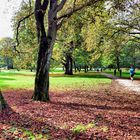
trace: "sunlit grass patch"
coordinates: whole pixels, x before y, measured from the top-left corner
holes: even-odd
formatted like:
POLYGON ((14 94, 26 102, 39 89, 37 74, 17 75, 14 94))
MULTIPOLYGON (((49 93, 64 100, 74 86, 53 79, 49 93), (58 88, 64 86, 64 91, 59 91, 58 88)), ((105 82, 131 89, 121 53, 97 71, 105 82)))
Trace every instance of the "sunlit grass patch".
POLYGON ((94 121, 85 125, 83 124, 82 123, 77 125, 73 128, 72 129, 73 133, 84 133, 89 129, 96 127, 96 125, 94 121))
MULTIPOLYGON (((52 91, 56 91, 62 90, 60 91, 69 90, 82 89, 80 90, 94 89, 100 85, 101 84, 110 84, 111 82, 111 80, 103 76, 98 73, 80 73, 69 76, 61 73, 52 73, 50 75, 50 90, 52 91)), ((5 72, 0 72, 0 88, 5 90, 6 89, 33 89, 34 87, 35 72, 23 71, 3 71, 5 72)))

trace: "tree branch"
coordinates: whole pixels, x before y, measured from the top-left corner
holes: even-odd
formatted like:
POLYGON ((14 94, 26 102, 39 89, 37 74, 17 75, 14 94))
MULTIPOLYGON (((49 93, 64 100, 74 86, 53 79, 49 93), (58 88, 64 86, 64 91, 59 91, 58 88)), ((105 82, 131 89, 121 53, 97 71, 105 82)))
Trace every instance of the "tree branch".
POLYGON ((42 6, 41 4, 41 8, 45 13, 48 6, 49 1, 48 0, 44 0, 42 6))
POLYGON ((99 0, 95 0, 94 2, 91 0, 90 1, 74 9, 72 9, 66 13, 58 17, 57 20, 59 20, 63 18, 68 18, 74 13, 84 8, 93 4, 97 3, 99 0))
POLYGON ((73 6, 73 10, 74 10, 76 5, 75 6, 76 0, 74 0, 73 6))
POLYGON ((61 2, 57 7, 56 12, 57 12, 61 11, 67 0, 61 0, 61 2))
POLYGON ((18 35, 19 37, 19 30, 21 22, 28 18, 34 14, 34 12, 32 12, 32 13, 20 19, 18 22, 16 30, 16 40, 17 44, 18 45, 14 46, 14 48, 19 54, 19 51, 17 51, 16 47, 19 46, 20 43, 19 42, 18 35))
POLYGON ((62 18, 60 22, 59 20, 59 23, 57 25, 57 29, 58 31, 61 27, 64 21, 64 17, 63 20, 62 18))
POLYGON ((140 32, 131 32, 128 34, 135 34, 133 35, 137 34, 140 34, 140 32))

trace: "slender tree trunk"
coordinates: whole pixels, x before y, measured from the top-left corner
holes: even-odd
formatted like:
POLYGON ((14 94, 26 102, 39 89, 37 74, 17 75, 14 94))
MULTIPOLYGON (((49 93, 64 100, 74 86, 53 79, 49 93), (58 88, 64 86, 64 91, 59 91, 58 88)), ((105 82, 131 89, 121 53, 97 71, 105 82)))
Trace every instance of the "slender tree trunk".
POLYGON ((78 70, 80 74, 81 68, 81 66, 78 66, 78 70))
POLYGON ((119 72, 120 69, 120 63, 118 55, 116 58, 117 64, 117 68, 119 72))
POLYGON ((92 71, 92 66, 90 64, 90 71, 92 71))
POLYGON ((89 72, 88 71, 88 66, 86 65, 85 64, 84 69, 85 73, 89 72))
POLYGON ((75 74, 77 71, 77 69, 75 61, 73 61, 74 68, 75 74))
POLYGON ((72 75, 73 75, 73 60, 71 55, 70 60, 70 65, 69 74, 72 75))
POLYGON ((66 58, 65 69, 65 74, 69 74, 69 58, 66 54, 66 58))
POLYGON ((2 95, 2 92, 0 90, 0 112, 7 107, 7 105, 2 95))

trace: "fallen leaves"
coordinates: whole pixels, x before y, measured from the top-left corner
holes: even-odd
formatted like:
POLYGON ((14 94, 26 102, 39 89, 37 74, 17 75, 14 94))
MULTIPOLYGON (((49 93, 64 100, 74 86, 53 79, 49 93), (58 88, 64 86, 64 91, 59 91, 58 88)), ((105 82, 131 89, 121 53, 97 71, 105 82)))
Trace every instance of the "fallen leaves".
POLYGON ((14 90, 6 91, 4 95, 5 99, 9 106, 0 116, 0 131, 1 139, 4 140, 8 137, 10 139, 16 139, 17 137, 24 140, 28 138, 33 139, 37 139, 59 140, 57 139, 66 140, 94 140, 98 139, 103 140, 107 139, 120 140, 136 140, 140 139, 140 95, 133 94, 129 94, 130 91, 126 91, 124 90, 116 84, 113 83, 110 87, 104 88, 99 89, 101 90, 95 91, 93 89, 83 90, 75 90, 62 93, 57 93, 51 92, 51 101, 47 103, 41 102, 32 101, 31 98, 33 92, 29 90, 14 90))

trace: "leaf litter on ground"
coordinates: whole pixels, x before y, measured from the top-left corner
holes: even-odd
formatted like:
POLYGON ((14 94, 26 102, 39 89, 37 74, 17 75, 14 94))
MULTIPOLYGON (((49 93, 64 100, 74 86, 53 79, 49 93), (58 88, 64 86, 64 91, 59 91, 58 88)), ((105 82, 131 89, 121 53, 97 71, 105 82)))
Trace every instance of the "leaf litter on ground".
POLYGON ((96 90, 92 88, 84 90, 81 89, 61 92, 50 92, 50 97, 51 101, 46 103, 45 102, 33 101, 31 99, 33 91, 29 90, 13 90, 5 91, 4 97, 7 102, 9 107, 0 114, 0 137, 2 140, 11 139, 15 139, 19 138, 24 140, 25 139, 33 139, 62 140, 97 140, 95 139, 104 140, 110 140, 108 139, 117 140, 136 140, 140 139, 140 95, 135 94, 129 91, 125 90, 116 83, 113 83, 109 86, 103 86, 96 90))

